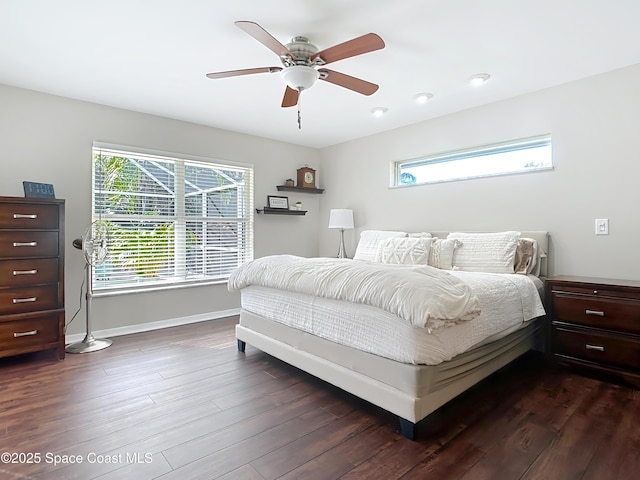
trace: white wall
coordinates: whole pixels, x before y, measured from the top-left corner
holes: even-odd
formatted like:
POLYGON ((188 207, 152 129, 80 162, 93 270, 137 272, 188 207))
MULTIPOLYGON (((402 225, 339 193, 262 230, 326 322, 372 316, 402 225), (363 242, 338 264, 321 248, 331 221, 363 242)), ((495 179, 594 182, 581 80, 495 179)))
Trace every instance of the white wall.
MULTIPOLYGON (((54 183, 57 197, 66 199, 66 305, 69 319, 77 308, 83 265, 81 255, 71 247, 71 240, 82 234, 90 219, 90 174, 92 141, 97 141, 255 164, 255 207, 264 206, 267 194, 278 194, 274 187, 305 163, 319 170, 320 186, 327 188, 324 195, 289 194, 291 203, 300 200, 310 212, 305 216, 256 216, 255 257, 276 253, 335 256, 338 244, 338 232, 326 229, 330 208, 354 208, 356 229, 346 233, 349 254, 353 255, 358 233, 365 228, 420 230, 547 230, 551 232, 552 273, 599 276, 613 278, 638 278, 640 256, 636 239, 640 238, 640 218, 637 209, 640 204, 640 144, 637 133, 640 127, 640 65, 635 66, 328 148, 320 151, 159 117, 97 105, 0 85, 0 195, 23 196, 22 180, 54 183), (396 189, 388 188, 390 161, 549 132, 553 135, 555 170, 547 172, 396 189), (594 218, 610 219, 610 236, 594 236, 594 218)), ((238 295, 227 292, 225 285, 94 299, 94 331, 229 310, 239 307, 238 295)), ((84 332, 84 318, 81 314, 68 333, 84 332)))
MULTIPOLYGON (((326 219, 330 208, 353 208, 356 229, 347 234, 349 254, 353 255, 358 234, 363 228, 398 229, 409 231, 449 230, 487 231, 508 229, 525 230, 549 230, 551 235, 552 273, 638 279, 640 274, 640 214, 640 136, 640 64, 631 67, 462 112, 324 149, 321 156, 322 174, 327 190, 322 202, 321 218, 326 219), (390 161, 534 135, 552 133, 555 167, 553 171, 396 189, 389 189, 390 161), (609 218, 610 236, 594 236, 595 218, 609 218)), ((321 228, 320 255, 334 255, 338 239, 334 232, 321 228)))
MULTIPOLYGON (((66 199, 66 305, 68 322, 79 304, 79 291, 83 275, 83 262, 81 254, 71 246, 71 240, 82 235, 90 221, 91 191, 91 150, 93 141, 255 164, 255 207, 263 207, 267 194, 278 194, 274 187, 306 164, 318 169, 318 151, 311 149, 169 119, 73 100, 12 87, 0 85, 0 160, 2 167, 0 178, 0 196, 23 196, 22 181, 27 180, 54 184, 56 197, 66 199)), ((92 312, 93 330, 100 330, 223 311, 239 308, 239 295, 227 292, 226 284, 94 299, 92 312)), ((301 199, 309 213, 305 216, 255 215, 255 257, 285 252, 306 256, 316 255, 318 251, 319 195, 290 195, 291 203, 301 199)), ((83 310, 67 333, 77 333, 85 331, 83 310)))

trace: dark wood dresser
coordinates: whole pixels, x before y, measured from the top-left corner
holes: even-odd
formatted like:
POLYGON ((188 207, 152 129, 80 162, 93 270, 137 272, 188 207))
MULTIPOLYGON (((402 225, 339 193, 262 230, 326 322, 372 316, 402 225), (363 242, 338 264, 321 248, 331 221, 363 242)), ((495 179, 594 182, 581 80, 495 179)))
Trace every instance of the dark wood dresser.
POLYGON ((640 388, 640 281, 616 280, 582 277, 562 276, 548 279, 545 286, 548 317, 550 321, 550 353, 560 363, 588 368, 617 376, 640 388))
POLYGON ((64 328, 65 324, 64 299, 64 200, 14 197, 0 197, 0 357, 55 348, 59 359, 63 359, 65 354, 64 328))

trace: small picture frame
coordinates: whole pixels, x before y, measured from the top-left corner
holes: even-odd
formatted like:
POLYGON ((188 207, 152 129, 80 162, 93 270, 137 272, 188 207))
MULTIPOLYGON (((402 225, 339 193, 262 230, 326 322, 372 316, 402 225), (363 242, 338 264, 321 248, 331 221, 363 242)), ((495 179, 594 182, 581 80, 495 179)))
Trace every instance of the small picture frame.
POLYGON ((267 196, 267 200, 268 200, 267 204, 268 208, 275 209, 280 209, 289 210, 289 201, 288 197, 284 196, 267 196))

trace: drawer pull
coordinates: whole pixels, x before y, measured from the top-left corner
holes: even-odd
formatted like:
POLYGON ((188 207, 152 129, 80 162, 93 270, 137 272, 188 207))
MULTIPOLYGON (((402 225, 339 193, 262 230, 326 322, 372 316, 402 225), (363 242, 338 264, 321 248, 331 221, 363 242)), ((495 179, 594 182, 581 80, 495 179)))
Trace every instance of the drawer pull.
POLYGON ((37 246, 37 242, 33 241, 35 242, 13 242, 13 247, 35 247, 37 246))
POLYGON ((605 349, 604 346, 586 344, 585 347, 588 350, 594 350, 604 352, 605 349))
POLYGON ((24 214, 14 213, 13 216, 14 219, 37 219, 38 215, 36 214, 24 214))
POLYGON ((587 309, 585 312, 586 315, 594 315, 604 317, 605 315, 606 314, 602 311, 598 311, 592 310, 587 309))
POLYGON ((36 269, 32 269, 34 270, 29 270, 13 271, 13 275, 15 276, 22 275, 33 275, 38 273, 38 270, 36 269))
POLYGON ((28 298, 15 298, 12 300, 14 304, 25 303, 31 302, 35 302, 37 301, 37 297, 30 297, 28 298))
POLYGON ((14 338, 18 338, 20 337, 37 335, 38 331, 39 330, 31 330, 33 331, 23 332, 14 332, 14 338))

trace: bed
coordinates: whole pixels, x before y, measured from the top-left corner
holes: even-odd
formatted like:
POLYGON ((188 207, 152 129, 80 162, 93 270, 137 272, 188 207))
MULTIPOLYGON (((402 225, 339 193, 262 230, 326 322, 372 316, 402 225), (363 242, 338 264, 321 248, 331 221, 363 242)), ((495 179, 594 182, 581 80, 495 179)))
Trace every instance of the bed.
POLYGON ((229 289, 241 291, 241 311, 236 333, 239 351, 243 352, 248 344, 397 415, 402 435, 413 440, 416 424, 444 404, 492 373, 532 349, 543 350, 543 279, 547 270, 548 234, 542 231, 474 233, 363 231, 354 259, 304 259, 288 256, 264 257, 238 269, 229 280, 229 289), (418 284, 421 297, 439 298, 436 303, 412 305, 414 290, 404 297, 397 292, 418 284), (363 305, 350 289, 363 286, 369 301, 363 305), (279 283, 273 284, 256 277, 255 271, 267 278, 282 276, 279 283), (378 288, 381 282, 396 286, 389 294, 378 288), (305 283, 303 276, 313 271, 314 280, 305 283), (320 280, 326 274, 328 284, 320 280))

